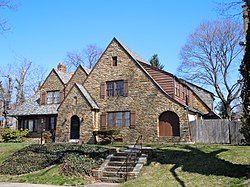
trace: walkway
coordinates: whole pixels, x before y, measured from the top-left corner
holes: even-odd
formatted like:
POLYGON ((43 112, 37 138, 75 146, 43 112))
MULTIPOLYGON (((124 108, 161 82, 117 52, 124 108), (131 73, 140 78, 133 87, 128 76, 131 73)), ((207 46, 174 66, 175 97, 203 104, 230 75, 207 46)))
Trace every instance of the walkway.
MULTIPOLYGON (((21 183, 10 183, 0 182, 0 187, 74 187, 72 186, 61 186, 53 185, 37 184, 21 183)), ((83 186, 86 187, 117 187, 120 185, 116 183, 92 183, 94 184, 90 184, 83 186)))

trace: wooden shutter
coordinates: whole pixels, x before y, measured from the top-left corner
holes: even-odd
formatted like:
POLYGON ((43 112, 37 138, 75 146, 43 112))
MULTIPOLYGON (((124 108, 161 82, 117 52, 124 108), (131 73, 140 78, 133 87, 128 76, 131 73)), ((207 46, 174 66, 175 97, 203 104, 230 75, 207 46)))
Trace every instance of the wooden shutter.
POLYGON ((128 96, 128 80, 124 80, 124 96, 128 96))
POLYGON ((60 91, 60 102, 61 104, 64 99, 64 92, 62 91, 60 91))
POLYGON ((100 118, 101 125, 101 129, 106 129, 107 127, 107 125, 106 114, 107 116, 106 112, 103 112, 101 115, 101 120, 100 118))
POLYGON ((104 82, 102 82, 100 88, 100 96, 101 98, 105 98, 106 92, 106 83, 104 82))
POLYGON ((40 96, 40 105, 45 105, 46 103, 46 92, 42 92, 40 96))
POLYGON ((130 128, 133 129, 135 128, 136 119, 135 118, 135 111, 131 111, 130 114, 130 121, 131 119, 130 124, 130 128))

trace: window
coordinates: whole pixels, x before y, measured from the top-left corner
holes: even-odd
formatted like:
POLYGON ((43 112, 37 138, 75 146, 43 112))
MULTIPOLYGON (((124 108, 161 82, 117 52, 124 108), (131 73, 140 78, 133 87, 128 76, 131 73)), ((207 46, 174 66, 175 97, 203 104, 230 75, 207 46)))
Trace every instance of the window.
POLYGON ((175 94, 176 96, 180 96, 180 85, 177 83, 175 83, 175 94))
POLYGON ((33 132, 34 128, 33 119, 30 119, 28 122, 28 128, 29 132, 33 132))
POLYGON ((47 104, 56 104, 60 103, 60 91, 49 91, 51 92, 47 92, 47 104))
POLYGON ((124 96, 124 81, 122 80, 118 80, 120 81, 109 81, 106 83, 107 87, 106 94, 108 96, 124 96))
POLYGON ((127 112, 108 112, 107 115, 108 113, 107 122, 107 127, 110 128, 115 128, 130 127, 130 112, 126 111, 127 112))
POLYGON ((117 94, 115 95, 119 96, 123 96, 124 94, 124 81, 122 80, 118 81, 116 81, 116 92, 117 94))
POLYGON ((56 126, 56 117, 50 117, 50 129, 51 131, 55 130, 56 126))
POLYGON ((114 96, 114 86, 115 82, 114 81, 110 81, 106 83, 107 87, 106 93, 107 91, 107 96, 114 96))
POLYGON ((123 96, 127 97, 128 95, 128 81, 126 80, 115 80, 117 81, 112 81, 102 82, 100 86, 100 96, 101 98, 117 96, 123 96))
POLYGON ((112 59, 112 64, 113 66, 117 66, 117 56, 113 56, 112 59))

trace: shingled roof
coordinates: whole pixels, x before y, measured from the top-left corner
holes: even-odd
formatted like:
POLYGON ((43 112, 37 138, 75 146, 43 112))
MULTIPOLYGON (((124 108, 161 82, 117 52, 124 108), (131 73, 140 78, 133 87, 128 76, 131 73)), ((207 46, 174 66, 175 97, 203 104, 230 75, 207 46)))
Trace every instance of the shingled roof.
POLYGON ((99 108, 88 92, 84 87, 85 86, 80 85, 82 84, 75 83, 75 84, 81 92, 88 102, 93 109, 99 109, 99 108))
POLYGON ((73 74, 74 73, 64 72, 57 70, 54 69, 56 73, 61 80, 64 84, 68 83, 68 82, 72 76, 73 74))
POLYGON ((58 114, 57 109, 59 106, 59 104, 41 105, 40 104, 40 94, 38 91, 38 93, 34 95, 34 96, 30 98, 21 105, 19 106, 14 110, 12 110, 9 112, 9 116, 18 116, 35 115, 45 115, 58 114))

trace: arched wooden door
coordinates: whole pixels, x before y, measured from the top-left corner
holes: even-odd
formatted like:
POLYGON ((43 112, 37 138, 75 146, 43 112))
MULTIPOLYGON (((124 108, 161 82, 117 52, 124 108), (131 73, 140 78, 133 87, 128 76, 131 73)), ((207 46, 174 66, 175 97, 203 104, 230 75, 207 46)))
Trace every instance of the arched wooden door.
POLYGON ((180 136, 180 129, 179 118, 177 114, 171 111, 166 111, 168 112, 163 112, 159 117, 159 136, 180 136))
POLYGON ((70 135, 70 139, 79 139, 80 135, 80 121, 78 116, 75 115, 71 117, 71 122, 70 135))

